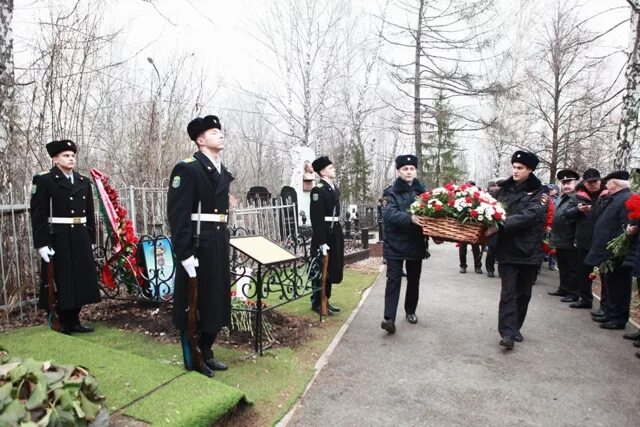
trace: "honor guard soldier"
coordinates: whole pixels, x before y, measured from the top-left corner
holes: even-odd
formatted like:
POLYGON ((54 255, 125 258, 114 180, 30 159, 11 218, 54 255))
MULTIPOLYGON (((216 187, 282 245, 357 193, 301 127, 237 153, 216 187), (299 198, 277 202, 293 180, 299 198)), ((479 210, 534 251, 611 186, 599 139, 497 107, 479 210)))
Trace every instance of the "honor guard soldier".
POLYGON ((49 311, 49 321, 51 328, 64 333, 81 332, 93 332, 93 327, 80 324, 79 314, 83 305, 100 302, 100 296, 92 247, 95 242, 95 226, 94 207, 90 179, 75 172, 77 146, 72 140, 61 140, 48 143, 46 149, 54 164, 50 170, 34 176, 30 206, 34 246, 42 260, 42 276, 38 307, 49 311), (59 325, 55 328, 51 319, 55 314, 59 320, 59 325), (52 277, 47 277, 49 262, 53 266, 52 277))
POLYGON ((218 117, 209 115, 202 118, 196 118, 188 124, 187 129, 190 139, 196 143, 198 150, 190 157, 175 165, 170 178, 167 206, 173 248, 177 258, 181 263, 176 272, 173 318, 174 323, 181 332, 182 344, 186 368, 197 371, 212 378, 215 370, 226 370, 227 366, 214 358, 212 346, 220 329, 230 324, 231 303, 230 292, 229 234, 227 227, 229 208, 229 190, 233 177, 221 162, 220 153, 224 148, 225 140, 218 117), (192 348, 188 338, 189 278, 197 278, 197 322, 198 348, 192 348), (190 353, 200 350, 204 362, 199 366, 193 366, 189 360, 190 353))
MULTIPOLYGON (((320 178, 320 182, 311 190, 310 216, 313 234, 311 245, 311 252, 314 257, 321 251, 323 255, 329 255, 329 261, 326 285, 326 291, 327 301, 331 296, 332 284, 337 284, 341 282, 343 277, 344 257, 344 237, 340 222, 340 193, 334 182, 336 175, 335 168, 327 156, 321 156, 312 162, 313 169, 320 178)), ((321 297, 321 279, 313 280, 313 292, 311 298, 311 310, 320 313, 321 297)), ((328 303, 329 314, 340 312, 339 308, 328 303)))

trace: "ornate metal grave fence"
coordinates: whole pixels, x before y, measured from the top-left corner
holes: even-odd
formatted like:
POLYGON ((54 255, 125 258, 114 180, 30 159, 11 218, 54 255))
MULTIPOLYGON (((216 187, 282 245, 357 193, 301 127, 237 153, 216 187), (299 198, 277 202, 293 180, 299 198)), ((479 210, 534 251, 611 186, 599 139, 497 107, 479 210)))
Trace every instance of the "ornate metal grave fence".
MULTIPOLYGON (((235 236, 246 235, 263 235, 296 255, 296 262, 263 268, 233 249, 231 255, 232 289, 235 293, 234 312, 242 312, 251 314, 256 351, 262 351, 263 316, 271 310, 310 294, 312 281, 320 275, 320 258, 310 255, 311 230, 309 226, 298 228, 295 219, 295 206, 276 202, 270 205, 256 204, 233 209, 230 214, 230 233, 235 236), (268 307, 263 301, 269 297, 268 307)), ((166 216, 166 190, 143 186, 120 189, 121 203, 128 211, 137 234, 141 235, 136 265, 126 256, 127 250, 115 251, 113 238, 106 233, 101 220, 97 217, 96 242, 94 256, 102 290, 106 297, 159 303, 171 301, 176 268, 170 241, 166 216), (165 256, 157 251, 161 249, 165 256)), ((30 196, 28 187, 18 189, 10 188, 0 194, 0 320, 8 323, 10 312, 18 311, 21 320, 36 313, 35 305, 39 280, 39 260, 33 247, 30 222, 29 202, 30 196)), ((345 248, 347 253, 362 251, 362 239, 346 239, 345 248)))

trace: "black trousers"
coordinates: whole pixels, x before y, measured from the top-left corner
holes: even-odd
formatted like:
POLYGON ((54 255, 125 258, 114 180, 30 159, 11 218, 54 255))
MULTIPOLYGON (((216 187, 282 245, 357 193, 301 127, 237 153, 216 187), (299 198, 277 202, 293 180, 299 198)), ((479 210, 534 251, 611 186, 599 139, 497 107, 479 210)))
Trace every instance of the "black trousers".
POLYGON ((602 288, 606 288, 606 299, 601 300, 601 307, 610 322, 618 324, 625 324, 629 321, 632 286, 632 269, 629 267, 620 267, 612 272, 602 274, 601 278, 603 283, 602 288))
POLYGON ((499 306, 498 330, 501 336, 513 338, 520 330, 525 320, 528 309, 528 305, 531 297, 532 287, 536 280, 538 272, 539 265, 533 265, 511 264, 499 263, 498 268, 502 285, 499 306))
POLYGON ((495 270, 495 261, 496 263, 495 249, 489 246, 486 246, 485 267, 487 272, 494 272, 495 270))
POLYGON ((556 249, 556 255, 557 263, 559 270, 560 282, 559 287, 559 291, 566 293, 571 296, 578 296, 578 270, 579 264, 577 252, 576 248, 570 249, 556 249))
POLYGON ((79 314, 82 308, 72 308, 74 309, 60 310, 59 312, 59 316, 62 327, 67 329, 79 324, 80 322, 79 318, 79 314))
POLYGON ((406 265, 407 283, 404 308, 406 314, 415 314, 419 297, 419 281, 421 273, 422 260, 409 260, 387 259, 387 279, 385 293, 385 298, 384 317, 395 321, 400 295, 403 263, 406 265))
MULTIPOLYGON (((474 268, 482 268, 482 251, 480 245, 471 245, 474 261, 474 268)), ((460 243, 459 248, 459 253, 460 267, 466 268, 467 266, 466 258, 467 258, 467 243, 460 243)))
POLYGON ((592 288, 592 281, 588 278, 594 268, 583 263, 590 249, 576 248, 577 255, 578 268, 577 277, 577 294, 581 299, 592 303, 593 299, 592 288))
MULTIPOLYGON (((311 303, 312 307, 320 307, 321 303, 321 288, 322 284, 321 279, 316 279, 312 281, 313 291, 311 295, 311 303)), ((326 286, 326 292, 327 298, 328 300, 331 296, 332 285, 328 280, 326 286)))

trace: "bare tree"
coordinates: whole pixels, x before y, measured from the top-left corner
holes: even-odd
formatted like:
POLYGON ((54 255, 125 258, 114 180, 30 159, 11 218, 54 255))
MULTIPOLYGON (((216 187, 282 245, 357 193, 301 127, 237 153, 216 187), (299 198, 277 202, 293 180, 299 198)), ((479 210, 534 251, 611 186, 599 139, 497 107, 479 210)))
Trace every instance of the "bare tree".
POLYGON ((318 136, 324 130, 325 123, 323 119, 330 115, 332 107, 331 88, 339 76, 338 61, 341 54, 342 41, 339 30, 344 12, 344 2, 340 0, 323 1, 319 0, 289 0, 281 1, 271 0, 265 5, 267 12, 261 15, 253 24, 253 37, 271 54, 266 58, 256 57, 278 80, 278 84, 270 88, 262 86, 260 91, 248 91, 269 106, 277 114, 277 119, 269 121, 289 142, 312 147, 317 151, 320 146, 318 136))
POLYGON ((578 167, 577 159, 570 154, 580 152, 582 146, 608 130, 607 116, 611 110, 612 100, 616 98, 618 93, 611 93, 611 86, 603 84, 603 69, 607 56, 595 57, 589 54, 596 45, 596 41, 608 31, 597 34, 588 30, 587 25, 588 20, 580 20, 577 13, 577 6, 558 3, 549 23, 544 25, 541 38, 536 43, 538 47, 527 70, 526 81, 522 84, 521 99, 527 107, 525 113, 531 115, 531 126, 525 137, 515 144, 519 148, 535 147, 544 165, 549 169, 550 179, 553 183, 558 169, 564 167, 578 167))
POLYGON ((640 107, 640 1, 636 0, 626 0, 631 7, 631 22, 628 58, 625 74, 626 82, 626 86, 623 98, 623 106, 616 139, 617 144, 614 165, 614 169, 628 169, 629 163, 638 125, 638 111, 640 107))
MULTIPOLYGON (((435 103, 439 96, 438 92, 442 90, 444 100, 460 97, 478 97, 502 90, 502 86, 494 82, 486 83, 476 65, 482 60, 480 52, 491 45, 493 39, 492 2, 473 0, 462 1, 438 0, 434 1, 416 0, 412 2, 398 1, 394 4, 407 18, 407 23, 392 22, 388 19, 389 34, 384 35, 385 41, 397 48, 412 52, 412 61, 389 60, 392 79, 396 89, 403 97, 404 104, 391 101, 387 101, 400 115, 412 119, 398 123, 397 132, 413 135, 415 151, 422 165, 423 148, 423 132, 437 128, 435 121, 435 103)), ((460 124, 458 130, 482 129, 486 124, 469 111, 457 109, 453 114, 460 124)))
MULTIPOLYGON (((12 23, 13 9, 13 0, 0 0, 0 158, 5 159, 5 151, 11 140, 12 130, 14 91, 13 47, 12 23)), ((0 190, 3 186, 8 178, 6 174, 8 170, 7 166, 3 160, 0 165, 3 172, 0 176, 0 190)))

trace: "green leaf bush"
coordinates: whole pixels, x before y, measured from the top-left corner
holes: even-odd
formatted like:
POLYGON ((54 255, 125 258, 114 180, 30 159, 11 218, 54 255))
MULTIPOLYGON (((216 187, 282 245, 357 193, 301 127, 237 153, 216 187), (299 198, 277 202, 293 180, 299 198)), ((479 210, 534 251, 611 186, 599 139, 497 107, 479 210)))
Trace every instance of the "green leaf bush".
POLYGON ((10 358, 6 351, 0 347, 0 427, 9 426, 34 427, 55 426, 88 426, 95 427, 108 426, 108 411, 99 403, 105 398, 100 394, 97 380, 81 367, 69 365, 56 365, 49 362, 40 362, 29 359, 10 358))

